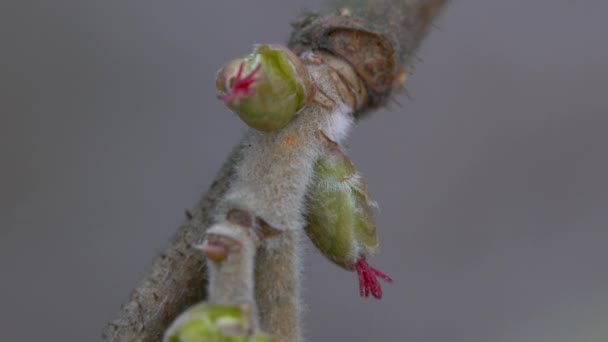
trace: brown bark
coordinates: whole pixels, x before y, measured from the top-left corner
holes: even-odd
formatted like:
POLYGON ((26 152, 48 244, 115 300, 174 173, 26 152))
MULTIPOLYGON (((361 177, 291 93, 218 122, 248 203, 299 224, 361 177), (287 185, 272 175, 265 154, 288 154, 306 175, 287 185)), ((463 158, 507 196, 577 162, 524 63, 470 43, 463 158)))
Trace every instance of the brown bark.
POLYGON ((187 211, 185 221, 178 229, 171 242, 164 252, 155 259, 149 272, 131 294, 129 299, 115 319, 104 330, 103 337, 104 341, 159 341, 170 323, 183 311, 194 304, 204 299, 207 279, 204 263, 203 253, 194 249, 193 246, 202 242, 205 230, 212 224, 212 212, 217 201, 222 197, 228 186, 233 170, 235 149, 217 175, 210 188, 191 213, 187 211))

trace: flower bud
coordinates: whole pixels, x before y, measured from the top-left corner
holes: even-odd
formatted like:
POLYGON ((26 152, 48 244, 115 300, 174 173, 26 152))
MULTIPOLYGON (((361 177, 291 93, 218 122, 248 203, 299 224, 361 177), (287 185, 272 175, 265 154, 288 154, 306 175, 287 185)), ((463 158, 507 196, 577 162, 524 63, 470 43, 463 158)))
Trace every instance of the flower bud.
POLYGON ((298 111, 305 106, 312 94, 312 83, 306 68, 296 55, 287 48, 281 45, 272 44, 268 45, 258 45, 251 55, 233 60, 225 65, 218 73, 216 81, 216 88, 221 92, 220 99, 244 121, 251 127, 263 131, 274 131, 282 128, 293 119, 298 111))
POLYGON ((202 304, 198 304, 181 314, 172 324, 166 332, 163 341, 168 342, 277 342, 263 333, 252 333, 248 315, 243 308, 236 306, 225 306, 202 304))
POLYGON ((372 211, 372 204, 365 184, 352 163, 335 142, 328 140, 326 154, 316 163, 313 181, 307 194, 307 222, 306 231, 315 246, 328 258, 338 265, 346 269, 356 271, 359 278, 359 288, 361 296, 367 297, 371 294, 380 300, 382 294, 382 290, 377 278, 392 282, 391 278, 367 264, 366 259, 377 251, 378 243, 375 224, 372 211))
POLYGON ((378 246, 376 235, 376 230, 366 186, 349 158, 336 145, 329 149, 327 154, 316 163, 314 182, 310 188, 307 205, 308 209, 306 232, 318 249, 332 261, 344 268, 353 269, 355 264, 360 257, 365 257, 375 253, 378 246))

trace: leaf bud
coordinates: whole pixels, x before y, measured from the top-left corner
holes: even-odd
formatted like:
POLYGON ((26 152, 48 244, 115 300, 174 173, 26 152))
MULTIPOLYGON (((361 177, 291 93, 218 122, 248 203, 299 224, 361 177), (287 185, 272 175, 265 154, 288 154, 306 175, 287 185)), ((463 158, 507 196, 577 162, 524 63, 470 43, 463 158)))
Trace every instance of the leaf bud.
POLYGON ((211 305, 203 303, 194 306, 183 313, 176 319, 168 329, 165 334, 163 342, 276 342, 276 340, 263 333, 257 331, 253 332, 250 322, 249 312, 242 307, 236 306, 229 306, 211 305))

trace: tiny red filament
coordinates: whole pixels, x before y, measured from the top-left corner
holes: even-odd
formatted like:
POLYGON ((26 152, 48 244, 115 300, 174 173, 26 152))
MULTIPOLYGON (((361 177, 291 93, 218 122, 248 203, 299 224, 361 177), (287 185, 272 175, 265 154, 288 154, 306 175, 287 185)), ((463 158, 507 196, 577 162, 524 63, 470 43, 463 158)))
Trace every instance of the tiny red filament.
POLYGON ((377 277, 381 278, 390 283, 393 281, 390 277, 376 269, 368 265, 363 257, 356 262, 355 266, 359 279, 359 285, 360 295, 363 297, 369 297, 370 294, 377 299, 381 299, 382 295, 382 289, 377 277))
POLYGON ((233 81, 232 87, 229 91, 222 95, 217 97, 227 104, 234 100, 238 103, 242 98, 253 95, 255 91, 250 87, 256 80, 254 77, 257 72, 261 69, 261 64, 259 64, 247 75, 243 79, 242 76, 244 66, 244 62, 240 63, 238 71, 233 81))

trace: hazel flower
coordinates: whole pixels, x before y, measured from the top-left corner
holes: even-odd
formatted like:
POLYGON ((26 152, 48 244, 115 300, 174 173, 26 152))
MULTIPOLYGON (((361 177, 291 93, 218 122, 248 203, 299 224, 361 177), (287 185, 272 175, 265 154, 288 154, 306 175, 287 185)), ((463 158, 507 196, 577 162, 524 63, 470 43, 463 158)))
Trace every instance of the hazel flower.
POLYGON ((218 73, 216 81, 216 88, 221 92, 220 99, 246 123, 251 127, 263 131, 274 131, 282 128, 291 121, 299 110, 305 106, 312 94, 312 84, 307 70, 300 60, 286 46, 274 45, 258 45, 251 55, 233 60, 225 65, 218 73))

